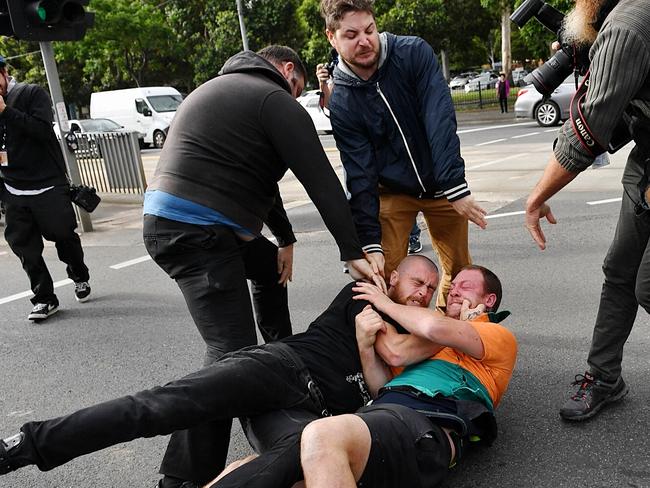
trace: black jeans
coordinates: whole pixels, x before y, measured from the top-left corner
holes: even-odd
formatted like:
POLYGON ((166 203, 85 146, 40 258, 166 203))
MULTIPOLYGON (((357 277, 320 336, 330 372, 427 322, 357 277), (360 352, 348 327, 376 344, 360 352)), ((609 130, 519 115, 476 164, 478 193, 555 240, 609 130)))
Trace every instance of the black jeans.
MULTIPOLYGON (((188 224, 145 214, 143 235, 147 250, 154 260, 180 287, 191 315, 207 346, 204 365, 209 365, 224 354, 256 343, 255 324, 246 278, 251 280, 258 325, 266 342, 291 335, 287 289, 278 283, 277 260, 277 247, 263 236, 248 242, 241 241, 230 228, 221 225, 203 226, 188 224)), ((194 474, 210 468, 218 473, 224 466, 228 451, 231 422, 229 418, 199 428, 173 433, 161 467, 161 473, 183 479, 193 479, 194 474)))
POLYGON ((499 100, 500 108, 502 113, 507 113, 508 111, 508 99, 506 98, 501 98, 500 96, 499 100))
MULTIPOLYGON (((210 366, 167 385, 99 404, 56 419, 25 423, 21 429, 26 435, 14 459, 22 465, 36 464, 41 470, 49 470, 82 455, 137 438, 168 434, 175 431, 240 416, 258 417, 268 431, 261 428, 259 446, 266 450, 275 447, 280 454, 288 446, 294 473, 300 473, 298 427, 317 417, 320 407, 307 386, 310 378, 301 362, 285 344, 277 343, 248 348, 228 354, 210 366), (296 416, 282 420, 284 409, 295 410, 296 416), (263 416, 275 411, 276 417, 263 416)), ((252 486, 266 488, 283 484, 270 484, 262 472, 253 472, 237 471, 239 476, 248 477, 245 484, 226 484, 241 483, 242 478, 231 478, 216 486, 252 486)), ((219 472, 212 463, 194 474, 191 479, 202 484, 214 478, 219 472)), ((284 476, 276 466, 269 466, 269 470, 284 476)), ((259 460, 253 467, 260 466, 259 460)))
POLYGON ((591 372, 606 381, 616 381, 621 374, 621 367, 624 346, 633 327, 639 305, 650 314, 650 210, 641 208, 625 191, 623 198, 615 235, 603 265, 605 277, 588 360, 591 372))
POLYGON ((69 195, 68 186, 58 186, 39 195, 27 196, 17 196, 5 191, 2 196, 5 201, 6 216, 5 238, 13 252, 21 261, 30 281, 30 286, 35 296, 30 300, 34 303, 49 303, 58 305, 58 300, 54 292, 53 282, 42 255, 44 246, 43 239, 54 242, 59 259, 66 264, 66 271, 69 278, 75 282, 89 281, 89 273, 84 261, 84 256, 80 238, 75 231, 77 225, 76 218, 69 195))

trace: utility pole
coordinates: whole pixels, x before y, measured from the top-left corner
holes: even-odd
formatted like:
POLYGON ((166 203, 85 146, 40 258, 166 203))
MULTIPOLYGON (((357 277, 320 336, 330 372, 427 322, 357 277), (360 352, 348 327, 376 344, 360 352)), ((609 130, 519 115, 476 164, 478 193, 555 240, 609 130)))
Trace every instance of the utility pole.
POLYGON ((243 50, 248 50, 249 48, 247 34, 244 20, 243 11, 241 0, 236 0, 238 16, 239 20, 241 34, 242 40, 243 50))
MULTIPOLYGON (((51 42, 39 42, 42 56, 54 109, 55 118, 60 130, 61 136, 61 148, 64 159, 70 178, 74 184, 81 184, 81 178, 75 155, 66 146, 63 141, 63 135, 69 131, 69 124, 65 104, 62 93, 57 67, 55 62, 54 53, 51 42)), ((84 232, 91 232, 93 229, 90 215, 84 210, 75 206, 81 223, 81 227, 84 232)))

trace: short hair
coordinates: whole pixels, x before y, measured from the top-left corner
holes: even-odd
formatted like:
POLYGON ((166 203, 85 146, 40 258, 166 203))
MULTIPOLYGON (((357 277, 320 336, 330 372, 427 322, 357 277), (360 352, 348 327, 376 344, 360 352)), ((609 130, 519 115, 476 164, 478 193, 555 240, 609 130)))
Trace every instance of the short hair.
POLYGON ((374 16, 374 0, 321 0, 320 8, 321 16, 324 18, 327 30, 334 32, 339 28, 341 19, 349 12, 367 12, 374 16))
POLYGON ((403 265, 408 265, 408 262, 419 259, 420 260, 425 260, 426 264, 439 276, 440 276, 439 268, 434 261, 425 255, 421 254, 415 255, 407 255, 399 264, 397 268, 398 272, 403 265))
POLYGON ((484 293, 494 293, 496 296, 496 300, 494 305, 487 310, 490 311, 497 311, 502 298, 502 286, 500 280, 496 275, 496 274, 487 268, 479 265, 471 265, 467 265, 461 268, 461 270, 477 270, 481 272, 484 282, 484 293))
POLYGON ((280 45, 270 45, 257 51, 257 54, 273 64, 288 62, 293 63, 295 69, 302 77, 307 82, 308 77, 306 68, 296 51, 295 51, 289 47, 280 45))

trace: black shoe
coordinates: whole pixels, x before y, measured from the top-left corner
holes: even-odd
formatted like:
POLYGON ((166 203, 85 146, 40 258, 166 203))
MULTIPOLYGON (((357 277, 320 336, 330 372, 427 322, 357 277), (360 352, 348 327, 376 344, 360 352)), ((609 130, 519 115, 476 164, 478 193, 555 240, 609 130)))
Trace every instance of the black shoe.
POLYGON ((596 378, 588 371, 583 375, 577 374, 572 385, 579 385, 578 391, 564 404, 560 410, 560 415, 563 419, 576 421, 583 420, 593 417, 606 405, 617 401, 621 399, 628 393, 629 389, 621 377, 614 383, 608 383, 596 378))
POLYGON ((411 237, 409 238, 409 242, 408 253, 409 255, 418 253, 422 251, 423 247, 422 245, 419 237, 411 237))
POLYGON ((168 476, 164 476, 164 479, 159 480, 155 488, 201 488, 197 484, 191 481, 186 481, 168 476))
POLYGON ((91 292, 91 288, 88 282, 84 281, 85 282, 74 282, 74 291, 77 302, 84 302, 88 300, 91 292))
POLYGON ((0 475, 3 475, 13 471, 25 465, 17 462, 12 458, 11 452, 15 450, 22 442, 24 438, 24 434, 21 431, 20 433, 6 439, 0 439, 0 475))
POLYGON ((42 303, 36 303, 32 310, 28 316, 28 320, 37 321, 44 320, 58 311, 58 304, 42 303))

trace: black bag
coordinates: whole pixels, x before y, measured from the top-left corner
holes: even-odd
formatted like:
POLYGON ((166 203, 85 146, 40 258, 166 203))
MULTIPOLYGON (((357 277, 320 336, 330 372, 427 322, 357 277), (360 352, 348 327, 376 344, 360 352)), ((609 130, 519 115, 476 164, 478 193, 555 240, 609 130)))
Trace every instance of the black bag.
POLYGON ((89 213, 93 212, 102 199, 96 194, 95 188, 84 185, 78 185, 70 184, 70 193, 71 201, 89 213))

